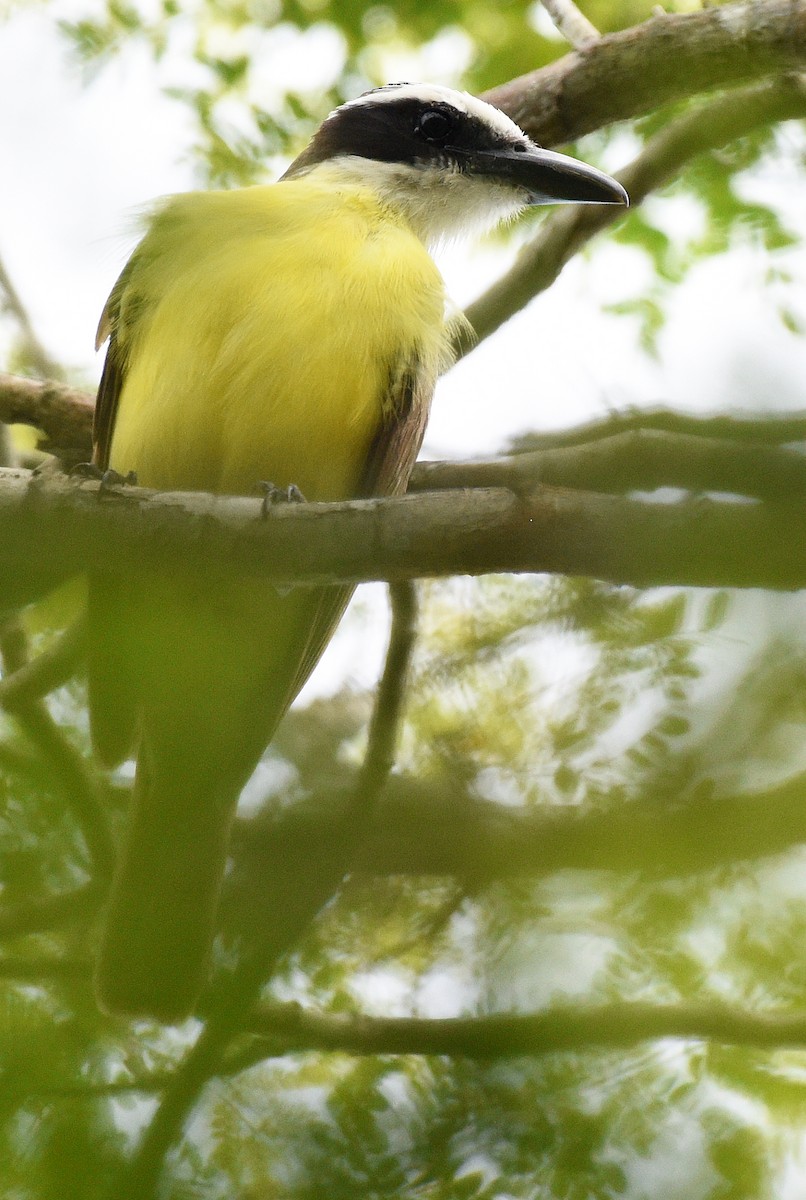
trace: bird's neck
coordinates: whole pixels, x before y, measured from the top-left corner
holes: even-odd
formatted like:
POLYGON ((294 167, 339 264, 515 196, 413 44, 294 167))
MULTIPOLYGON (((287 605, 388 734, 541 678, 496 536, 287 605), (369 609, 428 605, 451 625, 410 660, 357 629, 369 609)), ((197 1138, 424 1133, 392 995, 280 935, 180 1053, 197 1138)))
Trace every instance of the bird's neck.
POLYGON ((352 156, 345 156, 318 164, 305 175, 309 180, 319 182, 336 191, 370 197, 383 208, 389 218, 406 227, 430 250, 440 243, 471 233, 484 232, 521 210, 524 201, 510 188, 490 186, 489 181, 481 181, 457 172, 446 177, 444 170, 417 170, 406 163, 382 162, 352 156))

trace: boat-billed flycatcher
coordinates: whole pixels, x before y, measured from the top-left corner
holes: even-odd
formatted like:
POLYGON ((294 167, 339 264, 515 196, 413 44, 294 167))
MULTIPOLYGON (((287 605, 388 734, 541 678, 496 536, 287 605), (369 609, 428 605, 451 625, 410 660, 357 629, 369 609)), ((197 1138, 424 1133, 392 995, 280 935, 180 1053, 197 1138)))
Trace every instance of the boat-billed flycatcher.
MULTIPOLYGON (((135 474, 143 487, 253 495, 259 480, 296 487, 311 501, 403 492, 422 440, 435 380, 448 352, 443 281, 428 251, 442 238, 493 225, 528 205, 560 202, 627 203, 622 187, 594 168, 537 147, 507 116, 478 99, 438 86, 397 84, 364 95, 333 111, 278 184, 172 198, 158 208, 110 296, 100 323, 98 343, 110 339, 95 416, 95 464, 135 474)), ((112 765, 136 749, 137 767, 130 827, 109 903, 97 975, 100 999, 108 1009, 174 1021, 189 1014, 204 980, 233 814, 239 795, 280 720, 315 665, 349 599, 350 588, 302 589, 282 595, 268 585, 235 581, 224 590, 166 567, 163 571, 90 580, 90 708, 94 741, 101 759, 112 765)))

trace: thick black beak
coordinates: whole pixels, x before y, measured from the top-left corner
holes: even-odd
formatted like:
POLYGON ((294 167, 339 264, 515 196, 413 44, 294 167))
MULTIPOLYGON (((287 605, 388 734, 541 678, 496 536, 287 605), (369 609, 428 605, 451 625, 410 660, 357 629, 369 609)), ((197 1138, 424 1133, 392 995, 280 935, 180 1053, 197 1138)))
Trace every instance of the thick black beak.
POLYGON ((529 204, 534 205, 570 202, 586 204, 612 204, 629 205, 629 198, 624 188, 614 179, 595 168, 568 156, 525 143, 521 145, 492 150, 476 150, 467 156, 466 167, 471 172, 497 178, 523 189, 527 195, 529 204))

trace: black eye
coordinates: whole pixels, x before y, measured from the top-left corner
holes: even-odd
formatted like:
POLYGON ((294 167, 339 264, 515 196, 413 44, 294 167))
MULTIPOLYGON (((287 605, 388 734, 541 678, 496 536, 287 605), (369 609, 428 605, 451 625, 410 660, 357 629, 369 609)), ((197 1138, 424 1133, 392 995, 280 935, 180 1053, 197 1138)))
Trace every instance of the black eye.
POLYGON ((443 144, 452 133, 455 127, 455 121, 451 116, 439 109, 427 109, 419 118, 415 127, 415 132, 425 140, 431 143, 443 144))

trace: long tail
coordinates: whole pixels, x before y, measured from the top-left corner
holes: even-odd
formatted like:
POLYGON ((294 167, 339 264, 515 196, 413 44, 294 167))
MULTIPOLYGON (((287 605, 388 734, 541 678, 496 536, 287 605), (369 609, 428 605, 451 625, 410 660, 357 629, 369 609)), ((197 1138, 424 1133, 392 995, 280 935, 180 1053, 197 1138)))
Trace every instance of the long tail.
POLYGON ((169 1024, 183 1019, 190 1013, 204 983, 227 852, 230 827, 237 802, 237 791, 226 798, 195 793, 175 777, 154 780, 142 755, 138 767, 129 832, 112 891, 96 971, 98 1000, 107 1011, 156 1019, 169 1024))
POLYGON ((350 595, 349 589, 313 590, 280 598, 271 589, 231 588, 224 600, 210 592, 187 601, 175 584, 151 577, 146 598, 138 607, 130 590, 128 628, 134 631, 129 667, 123 678, 133 689, 139 711, 140 745, 129 830, 111 893, 96 973, 97 998, 107 1011, 174 1022, 188 1017, 205 982, 232 821, 240 794, 284 712, 315 663, 350 595))

